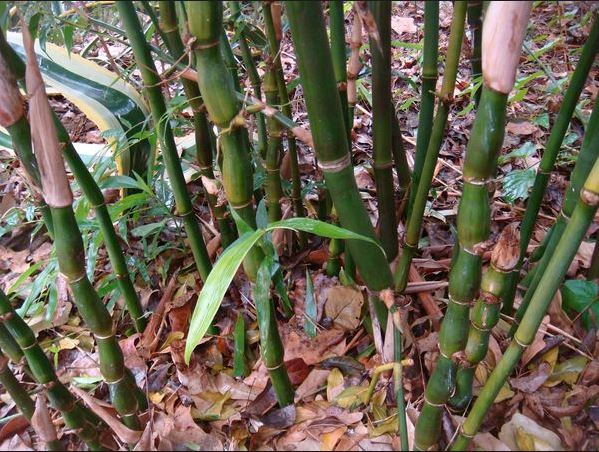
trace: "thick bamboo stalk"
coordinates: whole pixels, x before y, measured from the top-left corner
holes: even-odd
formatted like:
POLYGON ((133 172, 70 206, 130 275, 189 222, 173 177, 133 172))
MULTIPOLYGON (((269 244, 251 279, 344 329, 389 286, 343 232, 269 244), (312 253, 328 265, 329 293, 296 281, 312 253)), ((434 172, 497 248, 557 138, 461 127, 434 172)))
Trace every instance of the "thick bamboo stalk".
MULTIPOLYGON (((286 4, 305 97, 306 105, 311 124, 314 144, 319 163, 342 226, 353 231, 369 237, 374 237, 374 231, 356 185, 345 132, 342 108, 337 92, 321 6, 319 2, 299 1, 286 4)), ((381 290, 389 287, 392 282, 392 277, 384 253, 375 245, 367 242, 347 241, 352 256, 359 256, 356 263, 362 278, 371 290, 381 290)))
MULTIPOLYGON (((408 218, 402 251, 395 275, 395 287, 398 292, 402 292, 407 285, 409 270, 413 256, 417 250, 426 202, 438 156, 445 134, 444 134, 450 107, 452 103, 462 42, 466 12, 466 2, 456 2, 451 28, 442 87, 439 96, 439 103, 432 128, 432 133, 430 138, 418 184, 412 186, 415 191, 413 204, 408 218)), ((414 177, 418 171, 414 170, 414 177)))
MULTIPOLYGON (((196 39, 195 55, 198 74, 198 83, 210 118, 220 129, 220 144, 223 161, 221 166, 225 191, 230 205, 249 226, 256 227, 252 194, 253 190, 252 165, 247 146, 244 146, 244 120, 240 114, 241 106, 235 95, 234 82, 224 63, 220 50, 219 42, 222 28, 222 2, 209 1, 211 2, 186 2, 189 30, 196 39)), ((255 277, 262 255, 259 249, 254 248, 244 262, 245 271, 251 278, 255 277)))
MULTIPOLYGON (((505 110, 508 96, 514 84, 522 44, 530 12, 531 2, 496 2, 489 5, 483 31, 483 66, 484 88, 466 152, 463 171, 464 177, 463 193, 459 203, 457 220, 458 242, 457 258, 452 266, 449 277, 449 302, 439 336, 439 347, 441 356, 426 388, 424 406, 416 426, 415 437, 415 447, 420 450, 427 450, 439 440, 443 408, 454 391, 457 364, 467 344, 470 305, 476 300, 481 285, 482 256, 490 230, 490 213, 489 190, 492 186, 497 164, 497 159, 503 140, 505 124, 505 110), (514 45, 506 49, 505 42, 510 42, 514 45), (504 26, 509 22, 511 27, 504 26)), ((459 4, 465 14, 465 2, 455 4, 456 10, 459 4)))
POLYGON ((373 138, 373 166, 375 179, 379 218, 379 231, 380 241, 389 261, 393 261, 397 255, 398 250, 397 225, 393 185, 392 126, 394 113, 392 105, 391 80, 390 42, 391 38, 391 1, 385 1, 368 2, 378 30, 378 40, 370 39, 370 46, 372 58, 373 138))
POLYGON ((410 215, 415 199, 424 164, 432 130, 435 98, 435 91, 438 75, 437 65, 438 61, 439 8, 439 3, 435 1, 426 1, 424 5, 424 24, 423 57, 421 99, 414 165, 414 170, 412 174, 412 184, 408 207, 408 215, 410 215))
POLYGON ((65 386, 59 380, 50 361, 38 343, 33 332, 14 310, 5 294, 0 289, 0 320, 16 341, 21 348, 35 381, 44 386, 47 392, 51 405, 62 414, 66 425, 75 431, 79 436, 91 449, 96 450, 101 448, 99 441, 99 421, 91 412, 75 399, 65 386))
MULTIPOLYGON (((271 2, 263 2, 263 12, 266 29, 266 33, 269 46, 269 60, 274 66, 281 107, 283 114, 291 119, 292 116, 291 105, 282 67, 280 55, 280 43, 282 36, 280 13, 280 7, 271 2), (273 13, 273 7, 277 17, 273 13)), ((291 181, 292 185, 291 198, 295 216, 300 217, 305 216, 301 192, 301 179, 299 169, 296 140, 294 136, 287 135, 287 141, 291 171, 291 181)), ((300 247, 304 247, 306 243, 306 238, 304 233, 298 233, 300 247)))
POLYGON ((163 156, 176 204, 176 215, 182 218, 197 268, 203 281, 205 281, 211 269, 211 264, 197 219, 196 219, 187 189, 169 120, 165 120, 166 107, 160 87, 161 83, 134 8, 132 2, 124 1, 116 4, 121 17, 125 31, 130 41, 145 86, 144 91, 149 101, 163 156))
MULTIPOLYGON (((216 180, 213 170, 213 155, 217 154, 213 150, 213 134, 207 119, 205 109, 197 83, 181 77, 183 88, 193 112, 193 117, 196 151, 196 156, 199 166, 207 198, 212 214, 216 221, 220 232, 223 249, 227 248, 236 238, 236 232, 227 210, 226 200, 222 196, 219 198, 217 189, 219 184, 216 180)), ((160 19, 161 27, 166 38, 165 43, 176 61, 183 57, 185 49, 179 33, 175 6, 172 1, 160 0, 160 19)))
POLYGON ((470 316, 470 327, 466 346, 464 350, 464 359, 459 362, 456 380, 456 391, 449 402, 453 410, 462 411, 468 406, 472 398, 472 385, 475 371, 477 366, 485 357, 487 353, 490 334, 499 319, 502 300, 508 286, 511 272, 517 264, 519 246, 517 225, 515 223, 504 228, 492 252, 490 266, 482 277, 480 295, 477 300, 470 316))
POLYGON ((392 147, 393 159, 398 181, 399 188, 397 196, 399 203, 399 219, 401 220, 405 211, 405 206, 408 199, 412 174, 408 164, 401 131, 397 115, 393 109, 392 126, 392 147))
POLYGON ((548 237, 541 259, 534 269, 534 276, 520 305, 514 316, 514 323, 509 334, 514 333, 526 310, 536 289, 539 284, 554 251, 570 219, 583 185, 591 170, 592 166, 599 156, 599 102, 596 102, 587 127, 581 150, 577 159, 574 169, 571 174, 561 212, 551 230, 547 233, 548 237))
POLYGON ((538 287, 534 294, 529 307, 508 348, 486 382, 461 429, 460 434, 451 450, 466 450, 470 441, 478 431, 488 410, 507 379, 520 359, 524 351, 533 341, 544 316, 569 267, 588 228, 591 223, 599 205, 599 160, 594 165, 584 185, 571 218, 563 234, 538 287))
POLYGON ((579 60, 563 99, 560 109, 552 127, 535 179, 533 187, 522 222, 521 229, 520 255, 519 264, 514 270, 511 280, 511 291, 506 301, 505 313, 509 314, 512 306, 521 269, 525 259, 526 253, 542 201, 547 187, 551 172, 555 163, 572 116, 575 110, 577 102, 589 72, 599 48, 599 21, 595 12, 594 23, 584 46, 579 60))
MULTIPOLYGON (((483 2, 480 0, 468 0, 468 11, 467 20, 471 34, 471 59, 470 57, 472 76, 473 80, 481 76, 482 72, 482 58, 481 54, 482 34, 482 24, 483 2)), ((474 99, 477 106, 480 99, 481 89, 477 90, 474 99)))
POLYGON ((29 114, 35 155, 39 164, 43 195, 46 202, 50 207, 54 224, 57 230, 62 232, 55 237, 55 249, 60 271, 65 277, 73 293, 74 300, 80 314, 94 335, 98 345, 101 372, 108 384, 113 404, 127 425, 133 428, 140 428, 136 413, 138 406, 136 399, 130 396, 136 388, 125 378, 126 374, 123 355, 115 335, 111 317, 87 277, 85 266, 85 254, 81 236, 72 207, 73 198, 64 165, 61 149, 54 124, 54 119, 45 93, 43 81, 37 63, 30 34, 25 29, 24 40, 28 62, 26 69, 26 85, 30 97, 29 114))

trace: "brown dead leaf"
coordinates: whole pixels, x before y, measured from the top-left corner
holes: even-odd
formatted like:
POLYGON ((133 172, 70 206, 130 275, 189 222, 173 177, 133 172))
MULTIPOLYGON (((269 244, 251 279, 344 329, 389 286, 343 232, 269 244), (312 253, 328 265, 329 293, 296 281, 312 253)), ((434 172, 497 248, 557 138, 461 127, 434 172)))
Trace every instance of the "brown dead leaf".
POLYGON ((418 28, 415 23, 414 18, 410 17, 402 17, 394 15, 392 16, 391 23, 392 30, 401 35, 404 33, 409 34, 413 34, 417 32, 418 28))
POLYGON ((57 440, 57 436, 56 429, 50 416, 49 409, 45 395, 43 393, 39 393, 36 399, 35 410, 31 420, 31 425, 42 441, 46 443, 57 440))
POLYGON ((285 362, 298 357, 302 358, 307 365, 312 365, 318 363, 327 357, 329 350, 343 339, 344 332, 337 329, 333 329, 320 331, 316 337, 311 339, 304 334, 303 330, 292 329, 292 325, 288 323, 280 326, 280 330, 285 348, 285 362))
POLYGON ((510 379, 510 385, 514 388, 527 393, 533 393, 539 389, 547 380, 551 374, 552 370, 551 365, 546 362, 542 362, 534 371, 527 375, 522 377, 510 379))
POLYGON ((323 369, 313 369, 308 376, 296 390, 295 395, 295 399, 296 403, 316 393, 320 389, 324 386, 331 371, 323 369))
POLYGON ((345 330, 353 330, 359 325, 361 309, 364 301, 364 298, 361 292, 351 287, 337 286, 330 288, 327 292, 325 306, 325 315, 333 320, 334 325, 345 330))
POLYGON ((348 427, 342 426, 320 436, 322 441, 321 448, 322 451, 333 451, 340 439, 345 433, 348 427))
POLYGON ((506 132, 518 135, 529 135, 533 133, 537 130, 537 126, 529 122, 525 121, 520 121, 518 122, 509 122, 506 126, 506 132))

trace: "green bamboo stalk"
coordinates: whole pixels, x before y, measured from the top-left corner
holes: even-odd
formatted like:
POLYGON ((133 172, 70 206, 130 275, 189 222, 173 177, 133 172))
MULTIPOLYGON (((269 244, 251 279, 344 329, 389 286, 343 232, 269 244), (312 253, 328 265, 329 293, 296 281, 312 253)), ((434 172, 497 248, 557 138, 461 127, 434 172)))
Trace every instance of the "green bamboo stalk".
MULTIPOLYGON (((11 65, 7 64, 7 59, 4 53, 0 52, 0 125, 7 130, 11 138, 13 149, 21 162, 32 185, 32 195, 36 204, 40 209, 44 223, 50 237, 53 238, 53 227, 48 207, 39 193, 40 179, 36 161, 31 146, 31 138, 24 108, 24 100, 19 91, 14 73, 11 69, 11 65)), ((4 41, 4 36, 1 32, 0 40, 4 41)))
POLYGON ((157 72, 132 2, 125 1, 116 3, 124 28, 129 39, 145 86, 144 91, 149 101, 163 156, 176 204, 177 216, 182 218, 197 268, 203 281, 205 281, 211 269, 211 264, 198 222, 193 211, 191 200, 187 190, 170 123, 166 119, 166 107, 160 87, 161 82, 157 72))
POLYGON ((401 293, 407 285, 409 270, 413 256, 417 250, 426 202, 438 156, 444 137, 444 133, 451 104, 452 104, 463 35, 466 12, 466 2, 460 2, 455 3, 454 15, 452 21, 443 82, 439 97, 439 102, 436 115, 432 127, 432 131, 428 145, 423 166, 420 172, 415 168, 413 178, 420 174, 420 180, 417 185, 413 183, 414 202, 408 218, 402 251, 395 275, 395 290, 401 293))
MULTIPOLYGON (((482 58, 481 54, 482 34, 482 16, 483 2, 480 0, 474 0, 472 1, 468 1, 468 9, 467 20, 471 34, 471 58, 470 58, 472 74, 472 79, 474 80, 482 75, 482 58)), ((474 99, 477 107, 480 99, 481 91, 480 89, 476 91, 474 99)))
POLYGON ((520 255, 519 264, 514 270, 511 280, 511 291, 508 298, 506 298, 504 312, 509 315, 512 307, 520 272, 526 256, 526 252, 532 235, 542 200, 544 196, 551 173, 561 147, 563 140, 589 72, 599 48, 599 21, 595 12, 595 16, 593 25, 585 44, 567 90, 564 96, 561 106, 550 133, 535 179, 533 187, 522 222, 521 229, 520 255))
POLYGON ((242 313, 238 313, 235 325, 234 334, 234 361, 233 376, 238 377, 244 377, 248 375, 249 371, 245 355, 246 347, 246 332, 245 321, 242 313))
POLYGON ((391 100, 391 63, 390 59, 391 37, 391 1, 376 1, 369 3, 378 32, 378 40, 370 39, 370 46, 372 58, 373 137, 374 144, 373 151, 373 165, 378 205, 380 242, 386 254, 388 261, 393 261, 398 254, 397 222, 396 218, 392 168, 393 164, 392 151, 392 126, 394 113, 391 100))
POLYGON ((597 246, 598 241, 596 240, 590 266, 587 275, 587 279, 593 281, 599 279, 599 246, 597 246))
MULTIPOLYGON (((299 1, 286 4, 290 24, 302 82, 308 115, 310 119, 316 154, 341 224, 345 228, 369 237, 374 237, 374 231, 356 185, 344 127, 344 118, 335 83, 330 52, 320 2, 299 1)), ((348 241, 347 245, 352 256, 359 256, 356 263, 363 280, 371 290, 381 290, 389 287, 392 282, 392 276, 384 254, 377 246, 366 242, 348 241)))
MULTIPOLYGON (((263 12, 269 49, 269 60, 274 66, 281 108, 284 115, 291 118, 292 116, 291 104, 283 72, 280 55, 281 28, 280 17, 274 20, 271 2, 263 2, 263 12)), ((287 144, 288 148, 291 172, 291 199, 294 211, 296 217, 305 217, 301 191, 301 179, 298 160, 297 149, 297 144, 294 136, 287 134, 287 144)), ((306 247, 306 237, 304 232, 298 234, 300 248, 306 247)))
MULTIPOLYGON (((219 44, 222 27, 222 2, 209 1, 211 2, 186 2, 189 30, 196 39, 196 48, 195 53, 199 87, 210 118, 219 127, 221 152, 223 160, 221 168, 225 192, 230 205, 250 227, 256 227, 252 195, 253 189, 252 165, 247 146, 244 146, 244 120, 240 114, 241 106, 235 95, 234 82, 223 61, 219 44)), ((255 277, 262 255, 260 249, 254 248, 248 255, 244 262, 244 269, 251 279, 255 277)))
POLYGON ((28 31, 24 28, 24 41, 27 54, 26 81, 27 89, 30 94, 29 113, 33 143, 40 170, 42 189, 45 201, 50 207, 54 225, 62 233, 56 235, 54 243, 60 271, 64 276, 72 291, 74 300, 80 314, 89 327, 98 343, 100 370, 108 384, 113 405, 128 426, 137 429, 141 428, 136 414, 138 407, 136 399, 130 396, 135 389, 126 378, 126 374, 123 355, 115 335, 112 319, 87 276, 85 265, 85 253, 81 236, 72 207, 73 198, 64 165, 61 148, 53 122, 54 119, 45 93, 42 77, 37 63, 32 40, 28 31))
POLYGON ((526 310, 539 284, 554 251, 569 221, 578 199, 582 187, 591 170, 592 166, 599 156, 599 102, 596 102, 590 118, 580 152, 570 178, 570 182, 567 189, 561 212, 551 230, 547 233, 548 239, 545 245, 543 254, 539 262, 534 269, 534 276, 520 305, 514 316, 514 323, 509 334, 514 333, 526 310))
POLYGON ((276 397, 281 408, 293 404, 294 400, 294 391, 285 366, 284 357, 284 348, 279 334, 274 303, 270 295, 271 277, 269 259, 265 258, 260 266, 253 289, 260 334, 261 353, 264 364, 267 368, 276 397))
MULTIPOLYGON (((516 3, 494 3, 490 5, 483 33, 483 56, 488 59, 483 62, 484 85, 479 106, 466 151, 463 171, 464 186, 458 209, 457 226, 459 248, 449 276, 449 301, 439 336, 439 347, 441 356, 426 388, 424 406, 416 426, 415 437, 415 447, 419 450, 427 450, 439 441, 441 430, 441 420, 444 406, 454 391, 457 366, 467 344, 470 305, 475 301, 480 289, 484 243, 488 240, 490 231, 490 213, 489 191, 492 187, 497 165, 497 159, 503 142, 507 99, 515 80, 520 51, 530 12, 531 2, 516 3), (504 43, 509 41, 515 44, 507 48, 504 43), (509 17, 511 27, 505 27, 509 17)), ((462 31, 466 2, 454 4, 456 11, 460 6, 462 31)))
MULTIPOLYGON (((106 205, 102 192, 74 147, 67 131, 54 112, 52 112, 54 122, 61 147, 63 151, 63 155, 88 201, 95 210, 96 217, 102 234, 113 270, 116 276, 118 286, 124 298, 125 304, 137 331, 142 332, 145 328, 146 322, 140 300, 131 280, 126 262, 115 230, 106 205)), ((25 76, 25 65, 20 57, 6 42, 4 36, 0 32, 0 54, 4 60, 10 61, 14 76, 22 80, 25 76)), ((29 125, 26 121, 19 124, 23 131, 22 136, 26 137, 27 143, 23 142, 24 150, 26 145, 30 148, 23 153, 27 155, 31 150, 29 125)), ((51 216, 47 223, 52 221, 51 216)))
MULTIPOLYGON (((283 196, 281 184, 280 168, 282 148, 282 129, 279 123, 273 117, 268 117, 266 121, 268 136, 268 142, 265 161, 266 177, 266 201, 267 205, 269 222, 274 222, 280 220, 282 216, 280 201, 283 196)), ((273 105, 278 104, 279 100, 275 69, 273 66, 267 72, 264 78, 264 90, 267 103, 273 105)))
POLYGON ((456 378, 456 391, 450 400, 450 404, 453 410, 462 411, 469 405, 472 398, 472 385, 477 365, 484 359, 487 353, 490 334, 499 319, 502 300, 509 283, 509 277, 518 260, 519 243, 518 238, 517 224, 515 223, 504 228, 492 252, 490 266, 482 277, 480 294, 471 313, 470 320, 470 327, 466 346, 464 350, 464 359, 459 362, 456 378))
POLYGON ((435 92, 438 75, 437 67, 438 59, 439 10, 439 3, 435 1, 426 1, 424 5, 424 25, 423 56, 421 102, 414 165, 414 170, 412 174, 412 185, 407 212, 409 216, 415 201, 417 190, 425 162, 427 152, 432 131, 435 97, 435 92))
POLYGON ((399 326, 399 312, 397 306, 392 306, 390 309, 390 313, 398 323, 398 324, 394 324, 394 373, 394 381, 396 394, 397 412, 399 427, 400 442, 401 446, 401 451, 409 451, 408 435, 407 428, 406 412, 403 387, 402 344, 402 339, 401 330, 399 326))
POLYGON ((397 114, 393 110, 392 125, 392 149, 394 165, 398 179, 399 188, 397 197, 398 197, 400 209, 399 208, 400 213, 399 218, 402 219, 405 209, 406 201, 409 200, 409 195, 410 185, 412 178, 412 174, 408 164, 401 131, 397 114))
POLYGON ((348 117, 347 121, 350 137, 353 127, 355 106, 357 102, 357 79, 362 65, 360 61, 360 49, 362 45, 362 25, 360 17, 354 3, 354 10, 352 28, 350 39, 350 56, 347 67, 347 88, 348 110, 348 117))
POLYGON ((62 414, 66 425, 75 431, 82 440, 87 444, 90 449, 96 450, 101 449, 99 441, 99 420, 75 398, 59 380, 50 361, 38 343, 32 330, 14 310, 4 292, 0 290, 0 320, 16 341, 21 348, 34 378, 36 382, 44 386, 47 392, 51 405, 62 414))
MULTIPOLYGON (((213 134, 207 119, 205 109, 197 83, 180 77, 183 88, 193 112, 193 118, 197 160, 199 165, 201 177, 208 179, 203 182, 206 190, 206 197, 212 213, 217 223, 220 232, 223 249, 227 248, 236 238, 236 233, 231 219, 228 214, 226 202, 219 198, 212 187, 218 187, 213 170, 213 155, 217 153, 213 151, 213 134)), ((174 1, 160 0, 160 25, 166 39, 165 43, 171 55, 177 60, 183 57, 185 50, 179 31, 174 1)))
POLYGON ((591 223, 599 205, 599 159, 594 165, 584 185, 571 218, 563 234, 538 287, 524 316, 508 348, 486 382, 461 429, 460 434, 451 450, 466 450, 470 441, 478 431, 488 410, 507 379, 520 359, 524 351, 533 341, 537 333, 543 318, 570 265, 591 223))
POLYGON ((0 348, 10 359, 13 363, 18 364, 22 362, 24 355, 19 345, 4 325, 0 322, 0 348))
MULTIPOLYGON (((238 25, 241 14, 240 5, 238 0, 228 1, 228 3, 231 13, 231 17, 234 21, 238 35, 238 42, 244 64, 251 84, 254 97, 258 99, 262 99, 261 90, 261 82, 251 50, 247 42, 246 33, 244 28, 239 29, 238 25)), ((257 151, 264 159, 267 147, 266 123, 263 116, 259 115, 256 120, 258 139, 257 151)))

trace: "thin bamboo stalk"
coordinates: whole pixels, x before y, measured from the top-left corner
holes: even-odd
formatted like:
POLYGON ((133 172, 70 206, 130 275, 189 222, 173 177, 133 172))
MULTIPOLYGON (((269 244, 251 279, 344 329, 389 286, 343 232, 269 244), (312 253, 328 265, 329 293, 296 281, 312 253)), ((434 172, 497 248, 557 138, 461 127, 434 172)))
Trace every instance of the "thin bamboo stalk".
MULTIPOLYGON (((52 112, 54 122, 61 147, 63 151, 63 155, 85 196, 95 211, 96 216, 117 281, 120 290, 124 298, 125 304, 137 331, 141 332, 145 329, 146 321, 141 303, 131 280, 126 262, 115 230, 106 205, 102 192, 74 147, 67 131, 54 112, 52 112)), ((21 79, 25 77, 25 65, 18 54, 10 47, 0 32, 0 54, 5 61, 10 61, 13 73, 16 78, 21 79)), ((29 125, 26 121, 20 125, 24 131, 22 136, 31 136, 29 125)), ((24 153, 31 152, 31 139, 27 138, 28 145, 23 140, 23 145, 29 146, 29 150, 24 153)), ((50 219, 46 221, 51 223, 51 213, 50 219)))
MULTIPOLYGON (((281 107, 283 114, 291 119, 292 113, 290 100, 283 72, 280 55, 280 44, 282 36, 280 13, 280 7, 276 7, 275 3, 269 2, 263 2, 263 13, 265 22, 267 38, 269 46, 269 60, 274 66, 281 107), (277 17, 273 17, 273 6, 276 13, 277 17)), ((287 135, 287 141, 291 171, 291 181, 292 185, 291 198, 295 216, 300 217, 305 216, 301 192, 301 178, 299 168, 297 149, 297 144, 294 136, 287 135)), ((303 248, 306 244, 306 237, 304 233, 299 233, 298 237, 300 247, 303 248)))
POLYGON ((392 127, 394 112, 392 107, 390 46, 391 34, 391 1, 386 1, 368 2, 378 30, 378 41, 371 37, 370 44, 372 59, 373 137, 373 165, 378 205, 380 242, 386 254, 388 261, 393 261, 398 253, 397 223, 396 219, 392 169, 393 165, 392 150, 392 127))
MULTIPOLYGON (((235 23, 236 30, 238 28, 239 37, 238 42, 245 68, 252 86, 253 95, 258 99, 262 99, 261 90, 261 82, 251 50, 247 42, 246 35, 246 31, 243 27, 240 31, 237 25, 241 15, 240 4, 238 0, 228 1, 231 12, 231 16, 235 23)), ((266 123, 264 117, 260 115, 256 119, 258 138, 258 143, 257 150, 264 158, 267 146, 266 123)))
POLYGON ((197 219, 196 219, 190 197, 187 190, 172 131, 169 121, 165 120, 166 112, 166 107, 160 87, 161 83, 134 8, 132 2, 125 1, 116 3, 125 30, 130 42, 145 86, 144 91, 149 101, 163 156, 176 204, 176 215, 182 218, 197 268, 203 281, 205 281, 212 267, 197 219))
MULTIPOLYGON (((221 235, 221 241, 223 249, 227 248, 236 238, 236 232, 227 210, 226 200, 218 196, 218 189, 219 183, 215 178, 212 162, 215 154, 213 150, 213 134, 207 119, 205 109, 197 83, 181 77, 183 88, 193 112, 193 116, 196 150, 196 154, 209 206, 216 221, 221 235)), ((183 57, 185 49, 179 33, 175 6, 172 1, 160 0, 160 19, 161 27, 166 38, 165 42, 171 55, 177 60, 183 57)))
POLYGON ((61 233, 56 235, 54 243, 60 271, 65 277, 72 291, 74 300, 80 314, 94 335, 98 345, 101 372, 109 386, 112 402, 126 424, 132 428, 141 429, 136 413, 138 408, 137 400, 130 396, 136 388, 131 386, 126 374, 123 355, 115 335, 112 320, 108 311, 98 296, 87 276, 85 266, 85 254, 81 236, 72 207, 73 198, 66 172, 57 133, 53 123, 54 119, 45 93, 43 81, 36 60, 32 38, 24 27, 24 43, 27 54, 26 81, 27 89, 30 97, 29 114, 35 154, 39 164, 43 195, 46 202, 50 207, 54 224, 61 233))
POLYGON ((588 271, 587 278, 588 280, 595 281, 599 278, 599 246, 597 246, 598 241, 596 240, 590 266, 588 271))
POLYGON ((487 380, 460 431, 459 435, 451 450, 466 450, 470 441, 478 431, 488 410, 491 406, 500 390, 520 359, 525 349, 533 342, 543 318, 569 267, 588 228, 591 223, 599 205, 599 159, 594 165, 584 185, 571 218, 563 234, 538 287, 524 316, 508 348, 487 380))
MULTIPOLYGON (((474 0, 472 1, 468 1, 468 11, 467 20, 471 34, 471 60, 472 79, 474 80, 482 75, 482 58, 481 54, 482 34, 482 18, 483 2, 480 0, 474 0)), ((481 94, 481 90, 480 89, 476 91, 474 99, 477 106, 479 102, 481 94)))
MULTIPOLYGON (((252 165, 248 149, 245 145, 244 120, 241 114, 241 106, 236 97, 233 78, 227 69, 220 52, 219 43, 222 27, 222 2, 209 1, 211 2, 186 2, 189 30, 196 39, 196 48, 195 53, 199 87, 210 118, 220 129, 219 137, 222 157, 222 173, 225 192, 230 205, 250 227, 256 227, 252 195, 253 189, 252 165)), ((261 251, 255 248, 248 255, 244 262, 244 269, 251 279, 255 277, 262 255, 261 251)))
POLYGON ((100 422, 93 414, 79 402, 59 380, 51 363, 38 343, 33 332, 14 310, 4 292, 0 290, 0 320, 16 341, 21 348, 34 378, 36 382, 44 386, 47 392, 51 405, 62 414, 66 425, 75 431, 82 440, 93 450, 101 449, 98 436, 100 422))
POLYGON ((414 163, 414 170, 412 174, 412 184, 407 212, 409 216, 416 198, 417 189, 425 161, 431 135, 433 123, 435 96, 435 91, 438 75, 437 67, 438 59, 439 6, 437 1, 426 1, 424 5, 424 26, 423 55, 421 103, 414 163))
MULTIPOLYGON (((466 12, 466 2, 461 2, 455 3, 454 15, 452 21, 443 82, 439 97, 439 103, 433 125, 429 143, 418 184, 413 186, 415 190, 413 206, 408 218, 402 251, 395 275, 395 289, 401 293, 407 285, 410 265, 413 257, 417 250, 426 202, 438 156, 443 141, 445 129, 454 91, 463 35, 466 12)), ((416 168, 412 176, 416 178, 416 168)))
MULTIPOLYGON (((268 143, 265 162, 266 176, 266 198, 269 222, 277 221, 281 219, 282 214, 280 201, 283 196, 281 184, 280 168, 282 148, 282 129, 279 123, 270 116, 266 121, 268 136, 268 143)), ((264 79, 264 90, 267 103, 274 105, 278 104, 279 100, 275 69, 273 65, 267 72, 264 79)))
POLYGON ((599 156, 599 102, 596 102, 590 118, 580 152, 570 178, 561 212, 551 230, 547 233, 548 239, 545 244, 541 259, 534 269, 534 276, 520 305, 514 316, 514 322, 511 329, 510 334, 514 333, 526 310, 539 284, 554 251, 570 219, 583 185, 591 170, 592 166, 599 156))
MULTIPOLYGON (((520 51, 530 12, 531 2, 511 3, 492 3, 488 9, 483 32, 483 66, 484 88, 466 152, 463 171, 464 179, 463 193, 459 203, 457 220, 458 240, 457 257, 453 263, 449 277, 449 302, 439 335, 439 347, 441 355, 425 390, 424 405, 416 426, 415 437, 415 447, 419 450, 427 450, 439 440, 443 408, 454 391, 457 366, 467 344, 470 305, 475 301, 480 289, 484 243, 488 240, 490 229, 490 210, 489 193, 497 167, 497 158, 503 142, 507 99, 515 80, 520 51), (513 42, 513 46, 506 48, 505 42, 513 42), (512 26, 504 27, 509 20, 512 26)), ((460 6, 462 31, 466 2, 455 3, 456 10, 460 6)))
POLYGON ((563 140, 589 72, 599 48, 599 20, 595 12, 594 23, 584 46, 579 60, 563 99, 560 109, 552 127, 535 179, 522 222, 521 229, 520 255, 519 264, 514 270, 511 280, 511 291, 505 301, 504 313, 511 314, 511 310, 521 269, 525 259, 527 250, 549 179, 563 140))
MULTIPOLYGON (((353 231, 369 237, 374 237, 374 232, 356 185, 344 127, 343 113, 336 87, 322 9, 319 2, 299 1, 286 4, 294 44, 309 118, 317 157, 342 226, 353 231)), ((356 263, 362 277, 371 290, 381 290, 389 287, 392 282, 392 277, 384 253, 376 245, 366 242, 348 241, 347 245, 352 256, 360 256, 356 263)))

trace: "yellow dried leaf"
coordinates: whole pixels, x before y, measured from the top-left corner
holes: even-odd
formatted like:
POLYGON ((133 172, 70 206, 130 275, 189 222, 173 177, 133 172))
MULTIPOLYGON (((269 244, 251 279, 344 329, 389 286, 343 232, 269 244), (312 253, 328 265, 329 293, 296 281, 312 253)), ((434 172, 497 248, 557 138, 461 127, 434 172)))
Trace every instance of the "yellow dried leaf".
POLYGON ((344 387, 344 378, 342 373, 338 368, 334 368, 327 377, 327 400, 332 401, 343 391, 344 387))
POLYGON ((324 433, 321 437, 322 442, 321 445, 321 451, 333 451, 339 440, 347 430, 347 427, 342 426, 330 432, 324 433))
POLYGON ((65 337, 59 340, 59 349, 62 350, 69 350, 74 349, 79 345, 80 341, 78 339, 68 338, 70 337, 65 337))
POLYGON ((149 397, 150 401, 154 404, 160 404, 166 395, 165 393, 161 392, 151 392, 149 393, 149 397))

